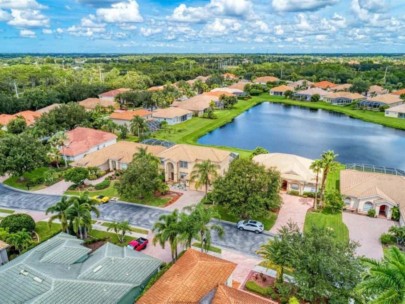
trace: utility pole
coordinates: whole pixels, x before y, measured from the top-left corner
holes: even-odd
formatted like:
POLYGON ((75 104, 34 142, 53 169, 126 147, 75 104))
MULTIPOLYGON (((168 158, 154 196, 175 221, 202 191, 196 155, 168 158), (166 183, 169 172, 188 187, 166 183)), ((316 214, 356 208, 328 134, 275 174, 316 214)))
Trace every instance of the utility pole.
POLYGON ((16 97, 19 98, 18 88, 15 80, 14 79, 13 83, 16 97))
POLYGON ((384 85, 386 82, 386 78, 388 70, 389 67, 387 66, 385 70, 383 81, 384 85))

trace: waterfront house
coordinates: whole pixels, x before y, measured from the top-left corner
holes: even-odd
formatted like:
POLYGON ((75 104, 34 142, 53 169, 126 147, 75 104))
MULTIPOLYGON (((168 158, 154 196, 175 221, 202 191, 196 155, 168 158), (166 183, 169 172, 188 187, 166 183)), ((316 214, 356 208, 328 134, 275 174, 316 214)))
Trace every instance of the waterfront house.
POLYGON ((138 116, 146 120, 148 120, 152 118, 152 112, 149 111, 145 109, 140 109, 136 110, 122 111, 117 111, 113 112, 110 116, 110 119, 115 123, 119 125, 127 126, 129 129, 131 121, 134 117, 138 116))
POLYGON ((322 98, 323 96, 329 94, 327 93, 329 92, 319 88, 309 88, 311 89, 303 90, 299 91, 294 94, 294 98, 300 100, 307 101, 311 101, 311 98, 312 96, 317 94, 322 98))
POLYGON ((380 86, 376 85, 373 85, 369 87, 369 89, 367 93, 367 97, 374 97, 378 95, 383 95, 388 93, 388 90, 387 90, 380 86))
POLYGON ((337 86, 337 85, 331 82, 327 81, 322 81, 318 82, 314 83, 313 82, 312 87, 321 89, 326 90, 332 89, 333 88, 337 86))
POLYGON ((310 168, 313 160, 296 155, 279 153, 270 153, 268 154, 261 154, 253 157, 253 161, 269 169, 274 168, 280 172, 282 180, 282 189, 287 192, 292 191, 296 191, 301 195, 307 192, 316 192, 316 175, 310 168))
POLYGON ((334 105, 343 105, 348 104, 364 99, 364 96, 360 94, 356 93, 347 92, 343 91, 338 91, 340 92, 331 92, 321 97, 321 100, 325 101, 334 105))
POLYGON ((313 82, 309 81, 304 79, 305 80, 299 80, 294 82, 290 81, 287 81, 287 85, 294 88, 294 90, 305 90, 309 88, 313 85, 313 82))
POLYGON ((184 122, 192 118, 193 114, 193 112, 185 109, 173 107, 168 108, 158 109, 157 109, 152 112, 152 119, 161 122, 167 122, 168 125, 174 125, 179 123, 184 122))
POLYGON ((206 95, 213 95, 209 93, 215 92, 219 92, 231 94, 234 96, 241 96, 245 94, 244 91, 239 89, 227 87, 224 87, 220 88, 216 88, 212 90, 210 91, 212 92, 203 93, 206 95))
POLYGON ((281 80, 279 78, 272 76, 265 76, 261 77, 258 77, 253 80, 254 83, 263 84, 261 85, 266 85, 268 83, 277 83, 281 80))
POLYGON ((88 154, 102 149, 111 145, 115 144, 117 140, 117 136, 115 134, 94 129, 81 127, 78 127, 66 133, 67 140, 61 148, 60 146, 60 153, 66 160, 71 161, 76 161, 83 158, 88 154))
POLYGON ((229 92, 232 92, 227 90, 226 91, 222 90, 214 90, 216 91, 212 91, 203 93, 205 95, 210 96, 214 96, 220 98, 222 96, 226 96, 230 97, 231 96, 235 96, 235 94, 229 92))
POLYGON ((218 104, 219 100, 219 97, 210 95, 201 94, 190 98, 184 101, 181 101, 173 102, 172 106, 175 107, 187 110, 193 112, 195 116, 202 116, 210 107, 212 102, 214 102, 214 104, 218 104))
POLYGON ((162 261, 155 258, 126 247, 120 247, 110 243, 106 243, 95 250, 85 246, 85 242, 65 233, 60 233, 35 247, 4 265, 0 266, 0 303, 56 303, 60 304, 77 303, 107 303, 132 304, 141 293, 148 282, 158 271, 162 261))
POLYGON ((271 89, 270 90, 270 95, 277 96, 284 96, 287 91, 289 91, 293 92, 294 90, 294 88, 286 85, 282 85, 280 86, 275 87, 271 89))
POLYGON ((400 225, 403 226, 405 217, 405 177, 396 175, 370 172, 366 172, 348 169, 340 171, 340 190, 344 198, 346 209, 352 210, 362 214, 367 214, 370 209, 374 209, 377 217, 381 217, 391 219, 393 207, 398 207, 400 212, 400 225))
POLYGON ((402 104, 403 102, 400 97, 400 96, 392 94, 385 94, 381 95, 378 95, 373 97, 369 97, 361 102, 360 102, 359 106, 365 107, 369 109, 378 109, 381 107, 392 107, 397 106, 402 104))
POLYGON ((120 88, 118 89, 117 89, 109 91, 102 93, 99 95, 99 99, 103 100, 104 101, 110 101, 114 102, 116 98, 119 94, 124 93, 132 90, 128 88, 120 88))
POLYGON ((232 89, 236 89, 242 91, 244 91, 244 89, 247 84, 251 84, 251 82, 244 80, 242 80, 229 86, 226 88, 232 89))
POLYGON ((88 98, 79 102, 78 102, 80 106, 84 107, 88 111, 96 109, 97 106, 104 108, 109 108, 109 107, 117 109, 118 108, 118 104, 114 101, 107 99, 92 98, 88 98))
POLYGON ((390 109, 385 110, 385 116, 387 117, 391 117, 405 119, 405 104, 404 104, 393 107, 389 108, 390 109))

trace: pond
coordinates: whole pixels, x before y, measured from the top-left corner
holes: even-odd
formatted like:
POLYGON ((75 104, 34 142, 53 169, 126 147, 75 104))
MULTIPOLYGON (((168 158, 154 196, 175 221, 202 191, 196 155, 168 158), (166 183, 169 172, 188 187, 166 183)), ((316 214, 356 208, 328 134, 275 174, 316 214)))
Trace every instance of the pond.
POLYGON ((313 159, 319 158, 323 151, 332 150, 339 154, 338 161, 347 164, 355 163, 389 167, 405 170, 405 131, 397 130, 351 118, 343 114, 321 110, 317 110, 296 106, 289 106, 265 102, 252 108, 235 118, 233 122, 215 130, 199 139, 197 143, 210 145, 227 146, 251 150, 258 146, 262 146, 271 152, 275 152, 295 154, 313 159))

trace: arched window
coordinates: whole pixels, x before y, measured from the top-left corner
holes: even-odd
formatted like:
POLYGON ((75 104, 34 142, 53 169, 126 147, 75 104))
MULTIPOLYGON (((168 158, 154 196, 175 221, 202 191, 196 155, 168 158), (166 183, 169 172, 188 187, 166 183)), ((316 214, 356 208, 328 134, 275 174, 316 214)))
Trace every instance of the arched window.
POLYGON ((374 205, 373 207, 373 203, 372 203, 368 201, 368 202, 365 203, 363 207, 363 211, 367 212, 371 209, 373 209, 374 205))
POLYGON ((351 199, 350 198, 346 198, 345 197, 344 202, 346 206, 350 206, 351 204, 351 199))

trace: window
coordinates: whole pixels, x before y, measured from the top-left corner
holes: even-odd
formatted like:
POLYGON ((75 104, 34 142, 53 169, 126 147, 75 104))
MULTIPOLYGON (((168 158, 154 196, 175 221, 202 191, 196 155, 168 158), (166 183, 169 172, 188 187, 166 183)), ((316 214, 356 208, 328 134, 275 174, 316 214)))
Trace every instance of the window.
POLYGON ((344 201, 345 205, 350 206, 351 204, 351 199, 349 198, 348 198, 344 199, 344 201))
POLYGON ((290 184, 290 188, 293 190, 299 190, 299 185, 297 184, 290 184))
POLYGON ((128 167, 128 165, 126 164, 121 164, 121 168, 122 170, 126 170, 128 167))
POLYGON ((373 205, 372 203, 368 201, 368 202, 365 203, 363 207, 363 211, 367 212, 371 209, 373 209, 373 205))
POLYGON ((181 168, 188 168, 188 163, 185 161, 180 161, 180 165, 179 163, 180 167, 181 168))

